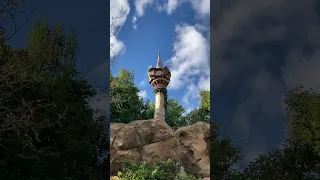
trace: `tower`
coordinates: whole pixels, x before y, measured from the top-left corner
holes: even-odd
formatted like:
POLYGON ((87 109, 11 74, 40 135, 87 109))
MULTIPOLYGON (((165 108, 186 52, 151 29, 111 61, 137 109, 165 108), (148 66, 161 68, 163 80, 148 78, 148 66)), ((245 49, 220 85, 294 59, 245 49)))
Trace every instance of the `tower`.
POLYGON ((170 81, 171 74, 168 68, 165 66, 162 67, 160 53, 158 50, 158 54, 157 65, 156 67, 151 67, 148 71, 148 75, 149 83, 153 86, 154 90, 155 98, 155 107, 154 118, 157 119, 162 119, 166 121, 167 103, 167 89, 166 89, 170 81))

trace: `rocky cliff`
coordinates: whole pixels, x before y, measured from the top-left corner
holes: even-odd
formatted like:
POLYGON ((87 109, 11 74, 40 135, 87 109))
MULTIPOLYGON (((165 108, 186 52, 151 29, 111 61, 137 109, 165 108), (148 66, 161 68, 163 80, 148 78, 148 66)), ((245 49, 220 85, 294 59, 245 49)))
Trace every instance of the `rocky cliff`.
POLYGON ((139 120, 131 122, 130 124, 114 123, 110 125, 110 151, 111 155, 110 164, 110 175, 116 175, 120 167, 119 160, 126 159, 130 159, 137 162, 144 161, 151 164, 160 159, 165 159, 169 158, 180 162, 183 166, 186 172, 201 177, 210 177, 210 160, 209 156, 210 148, 210 143, 209 139, 210 135, 210 124, 199 122, 193 125, 180 128, 174 132, 163 120, 155 119, 150 120, 139 120))

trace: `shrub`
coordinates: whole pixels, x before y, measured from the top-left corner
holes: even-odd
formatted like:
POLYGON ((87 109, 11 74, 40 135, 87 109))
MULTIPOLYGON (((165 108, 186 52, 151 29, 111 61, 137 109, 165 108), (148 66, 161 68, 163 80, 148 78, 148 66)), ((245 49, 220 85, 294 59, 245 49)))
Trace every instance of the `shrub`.
POLYGON ((195 180, 199 179, 192 175, 189 175, 185 173, 180 171, 181 164, 180 164, 169 159, 165 161, 163 160, 158 161, 152 166, 147 165, 145 162, 139 163, 135 163, 129 160, 123 160, 122 163, 122 172, 118 171, 118 177, 122 180, 195 180))

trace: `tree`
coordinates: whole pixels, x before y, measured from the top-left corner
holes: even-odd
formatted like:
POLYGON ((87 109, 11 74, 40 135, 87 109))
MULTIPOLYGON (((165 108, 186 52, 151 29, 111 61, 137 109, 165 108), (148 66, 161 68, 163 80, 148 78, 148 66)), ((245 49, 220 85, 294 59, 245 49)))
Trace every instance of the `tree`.
POLYGON ((316 92, 312 89, 308 90, 303 90, 303 86, 299 88, 296 88, 290 91, 287 96, 284 102, 287 106, 288 128, 289 133, 288 136, 288 140, 290 144, 297 144, 309 146, 313 147, 315 152, 320 153, 320 94, 316 92))
POLYGON ((143 101, 138 95, 139 89, 135 86, 134 81, 134 74, 128 70, 122 69, 120 69, 119 76, 117 77, 111 77, 111 87, 110 92, 111 90, 110 96, 113 97, 113 101, 110 102, 111 122, 116 122, 127 123, 131 121, 140 119, 141 117, 141 113, 143 110, 143 101))
POLYGON ((27 49, 15 49, 7 45, 0 46, 1 59, 0 68, 1 75, 0 83, 0 179, 98 179, 102 179, 104 172, 108 166, 107 161, 104 157, 108 147, 107 130, 105 118, 93 118, 93 111, 89 105, 87 100, 94 96, 95 92, 82 75, 75 69, 75 55, 77 51, 77 44, 75 30, 68 35, 65 34, 61 24, 50 29, 44 21, 35 24, 30 33, 29 45, 27 49))
MULTIPOLYGON (((181 127, 187 125, 186 120, 185 122, 182 118, 183 113, 185 112, 184 108, 180 105, 178 101, 172 98, 168 98, 167 101, 167 123, 171 128, 176 129, 181 127)), ((153 119, 154 117, 155 104, 151 102, 148 99, 147 103, 146 112, 145 110, 146 115, 146 119, 153 119)))
POLYGON ((200 94, 200 108, 205 109, 210 112, 210 91, 209 91, 204 90, 200 91, 199 96, 200 94))
POLYGON ((147 99, 143 107, 143 109, 141 115, 141 119, 152 119, 154 118, 155 104, 153 103, 148 99, 147 99))
POLYGON ((320 158, 313 152, 312 148, 304 146, 287 146, 283 149, 274 150, 267 155, 261 155, 257 157, 254 161, 249 164, 242 175, 241 174, 242 179, 303 179, 314 180, 319 178, 319 163, 320 158))
POLYGON ((209 113, 206 109, 202 108, 197 108, 199 109, 196 109, 190 112, 185 116, 184 115, 183 120, 187 122, 191 125, 192 124, 194 124, 198 122, 204 122, 209 123, 210 121, 209 113))
POLYGON ((210 157, 211 161, 210 166, 210 172, 212 172, 212 177, 215 177, 212 179, 222 180, 237 179, 238 177, 236 172, 233 168, 234 165, 238 163, 241 158, 241 148, 237 147, 236 147, 232 144, 232 140, 228 137, 220 137, 218 125, 214 122, 212 122, 210 126, 211 133, 210 136, 210 157))
POLYGON ((167 101, 167 121, 168 125, 174 129, 177 129, 183 126, 185 126, 188 124, 182 118, 183 113, 185 112, 184 108, 180 105, 178 101, 171 98, 170 97, 167 101))
MULTIPOLYGON (((117 41, 116 37, 120 30, 119 23, 121 23, 123 19, 123 18, 127 16, 126 13, 130 13, 128 11, 124 9, 123 5, 118 1, 113 1, 110 3, 114 2, 121 7, 117 8, 114 3, 114 5, 110 5, 110 14, 111 12, 110 19, 110 90, 114 88, 116 84, 114 80, 114 75, 113 77, 112 73, 114 66, 118 60, 124 48, 118 49, 120 47, 115 45, 115 41, 116 43, 117 41), (115 16, 112 16, 114 10, 115 12, 116 10, 115 16)), ((111 95, 110 91, 106 91, 108 92, 101 92, 101 95, 110 97, 110 104, 116 105, 118 109, 122 103, 128 103, 128 100, 122 98, 117 95, 111 95)))
POLYGON ((200 103, 199 108, 196 109, 190 112, 184 117, 183 116, 184 121, 186 121, 190 124, 194 124, 198 122, 205 122, 209 123, 210 121, 210 92, 208 91, 200 91, 199 96, 200 94, 200 103))
POLYGON ((274 150, 267 155, 260 155, 252 162, 251 162, 242 175, 242 179, 319 179, 320 175, 320 164, 319 137, 320 133, 319 131, 320 95, 312 89, 308 90, 304 90, 302 86, 291 90, 284 101, 287 106, 288 130, 288 136, 283 148, 274 150))

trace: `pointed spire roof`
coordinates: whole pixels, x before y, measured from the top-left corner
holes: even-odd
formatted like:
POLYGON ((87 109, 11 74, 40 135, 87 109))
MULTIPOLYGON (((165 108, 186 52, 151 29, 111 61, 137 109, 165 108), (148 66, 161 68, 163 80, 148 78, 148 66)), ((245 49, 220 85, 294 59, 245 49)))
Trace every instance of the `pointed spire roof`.
POLYGON ((158 49, 158 53, 157 66, 155 67, 160 68, 162 67, 160 53, 158 49))

